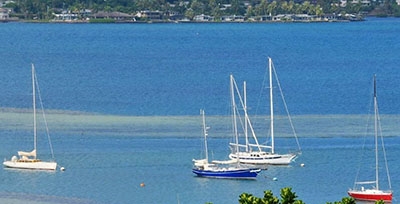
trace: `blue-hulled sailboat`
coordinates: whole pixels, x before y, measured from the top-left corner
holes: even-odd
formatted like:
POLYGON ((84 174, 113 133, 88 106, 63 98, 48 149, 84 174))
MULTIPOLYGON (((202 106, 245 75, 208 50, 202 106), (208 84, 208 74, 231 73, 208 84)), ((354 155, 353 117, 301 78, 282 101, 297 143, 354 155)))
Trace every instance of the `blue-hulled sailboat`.
POLYGON ((205 158, 198 160, 193 159, 194 167, 191 171, 200 177, 218 178, 233 179, 255 179, 258 174, 261 170, 261 169, 254 168, 241 167, 237 161, 233 161, 227 162, 223 167, 222 164, 209 163, 208 159, 207 136, 207 130, 210 129, 206 126, 205 115, 204 110, 200 110, 200 114, 202 115, 203 125, 204 144, 205 148, 205 158))

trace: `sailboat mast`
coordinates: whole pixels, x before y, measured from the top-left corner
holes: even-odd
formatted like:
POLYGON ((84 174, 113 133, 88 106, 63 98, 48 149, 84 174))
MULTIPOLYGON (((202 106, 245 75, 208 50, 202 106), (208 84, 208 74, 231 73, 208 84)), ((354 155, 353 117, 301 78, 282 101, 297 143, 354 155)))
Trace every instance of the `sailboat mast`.
POLYGON ((269 79, 270 85, 269 83, 270 89, 270 120, 271 138, 271 153, 274 153, 274 120, 273 118, 274 114, 273 101, 273 97, 272 74, 272 60, 269 56, 269 79))
POLYGON ((248 133, 248 120, 249 122, 247 111, 247 100, 246 85, 246 81, 244 81, 243 86, 244 101, 244 105, 245 121, 245 132, 246 148, 246 152, 250 151, 249 150, 249 146, 248 133))
MULTIPOLYGON (((35 69, 33 63, 32 65, 32 85, 33 91, 33 112, 34 130, 34 150, 36 150, 37 146, 37 137, 36 120, 36 96, 35 91, 36 93, 35 80, 35 69)), ((36 159, 36 156, 35 157, 36 159)))
POLYGON ((208 162, 208 152, 207 137, 208 133, 207 135, 207 130, 205 118, 205 112, 202 108, 200 111, 200 112, 202 116, 203 128, 204 141, 205 153, 205 158, 208 162))
POLYGON ((374 112, 374 123, 375 131, 374 129, 375 141, 375 158, 376 164, 375 168, 376 178, 376 189, 379 190, 379 176, 378 163, 379 165, 378 156, 378 119, 377 100, 376 83, 376 75, 374 75, 374 112))
POLYGON ((238 153, 239 151, 239 146, 238 148, 239 141, 237 129, 237 125, 236 120, 237 120, 236 115, 236 105, 234 95, 234 79, 232 73, 230 76, 230 85, 232 109, 233 112, 232 117, 233 128, 235 139, 236 146, 235 147, 235 152, 238 153))

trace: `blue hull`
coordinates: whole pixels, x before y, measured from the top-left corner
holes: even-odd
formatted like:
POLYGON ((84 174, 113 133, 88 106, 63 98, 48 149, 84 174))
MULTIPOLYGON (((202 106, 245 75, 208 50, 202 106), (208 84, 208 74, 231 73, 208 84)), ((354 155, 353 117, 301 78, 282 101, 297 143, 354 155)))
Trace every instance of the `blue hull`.
POLYGON ((258 174, 261 170, 259 169, 246 169, 234 170, 218 171, 208 170, 194 169, 191 171, 197 175, 197 176, 201 177, 218 178, 237 179, 255 179, 258 174))

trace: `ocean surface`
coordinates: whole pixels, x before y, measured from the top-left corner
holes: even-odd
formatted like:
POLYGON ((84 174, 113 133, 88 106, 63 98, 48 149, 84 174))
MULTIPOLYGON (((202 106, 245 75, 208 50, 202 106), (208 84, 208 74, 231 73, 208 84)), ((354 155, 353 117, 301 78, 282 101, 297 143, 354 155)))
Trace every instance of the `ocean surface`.
MULTIPOLYGON (((0 203, 117 203, 206 203, 225 204, 238 203, 239 194, 246 192, 261 197, 265 190, 271 190, 278 197, 282 187, 291 187, 304 203, 315 204, 338 201, 347 195, 347 190, 353 186, 359 165, 370 164, 362 170, 369 171, 374 163, 362 159, 363 149, 372 149, 365 137, 366 124, 371 107, 372 77, 376 74, 380 114, 395 203, 399 203, 400 183, 400 165, 397 157, 400 153, 400 71, 398 62, 400 58, 400 19, 386 18, 368 18, 364 22, 310 23, 142 24, 67 24, 5 23, 0 25, 1 60, 0 67, 0 156, 8 160, 20 150, 28 151, 33 148, 32 124, 31 63, 35 66, 56 160, 66 171, 45 172, 13 170, 0 168, 0 203), (272 58, 301 146, 302 153, 291 166, 283 167, 272 167, 260 173, 255 181, 207 179, 195 177, 191 171, 193 158, 203 157, 200 110, 205 108, 209 130, 209 147, 211 159, 227 159, 229 152, 228 144, 231 140, 229 75, 233 74, 240 87, 244 80, 247 84, 247 103, 260 141, 267 141, 268 99, 265 95, 265 79, 267 71, 268 57, 272 58)), ((292 150, 295 140, 279 124, 282 116, 277 113, 277 151, 292 150)), ((43 160, 51 158, 46 137, 40 131, 38 153, 43 160)), ((283 108, 276 104, 277 111, 283 108)))

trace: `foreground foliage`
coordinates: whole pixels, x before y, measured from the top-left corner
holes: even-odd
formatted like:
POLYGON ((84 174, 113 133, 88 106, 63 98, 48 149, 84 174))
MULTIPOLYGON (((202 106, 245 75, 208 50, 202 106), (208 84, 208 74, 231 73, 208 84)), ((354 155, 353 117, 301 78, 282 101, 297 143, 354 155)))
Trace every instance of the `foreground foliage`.
POLYGON ((303 204, 305 203, 301 200, 297 200, 297 196, 294 192, 293 193, 291 188, 288 187, 281 189, 280 196, 281 196, 281 200, 275 196, 273 194, 271 190, 264 191, 264 196, 263 198, 259 198, 250 194, 246 193, 242 193, 239 197, 239 204, 303 204))
MULTIPOLYGON (((260 198, 248 193, 242 193, 239 197, 239 204, 306 204, 301 200, 297 199, 298 196, 294 193, 290 187, 285 187, 287 188, 282 188, 280 192, 281 199, 273 195, 272 191, 268 190, 264 191, 264 197, 260 198)), ((356 202, 353 198, 349 197, 345 197, 340 201, 332 202, 328 202, 325 204, 356 204, 356 202)), ((384 201, 380 200, 381 201, 376 201, 375 204, 384 204, 384 201)))

